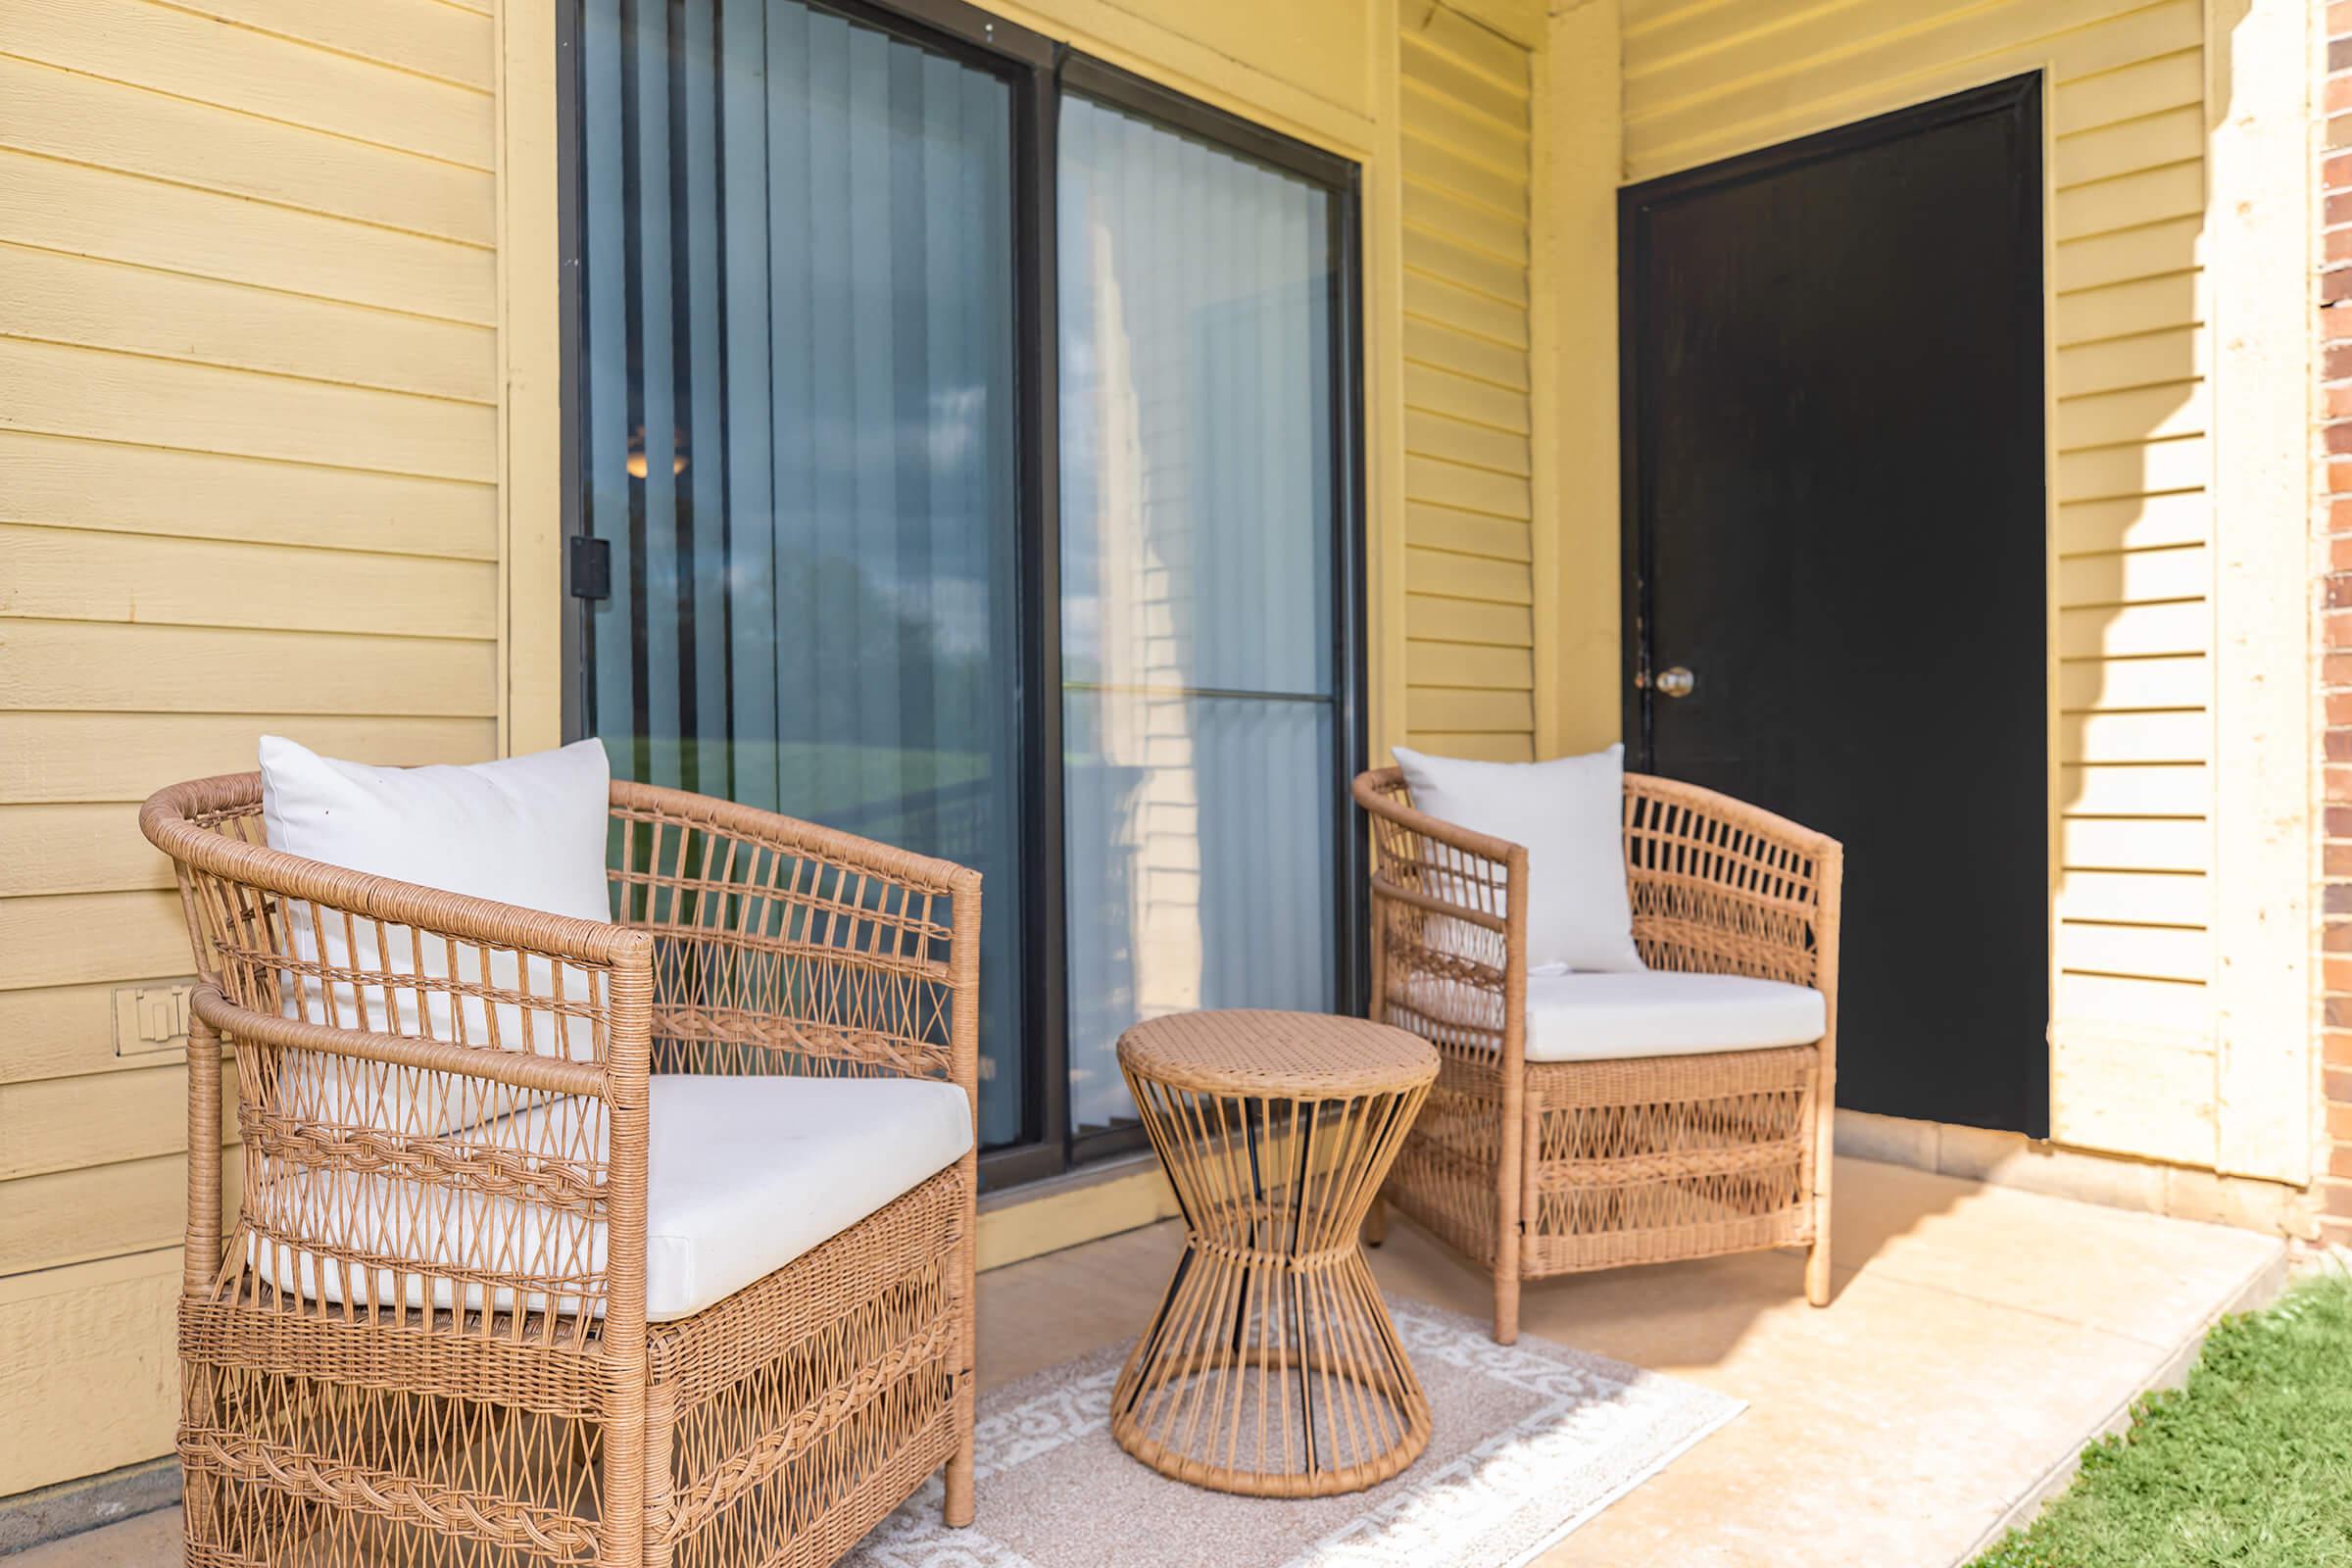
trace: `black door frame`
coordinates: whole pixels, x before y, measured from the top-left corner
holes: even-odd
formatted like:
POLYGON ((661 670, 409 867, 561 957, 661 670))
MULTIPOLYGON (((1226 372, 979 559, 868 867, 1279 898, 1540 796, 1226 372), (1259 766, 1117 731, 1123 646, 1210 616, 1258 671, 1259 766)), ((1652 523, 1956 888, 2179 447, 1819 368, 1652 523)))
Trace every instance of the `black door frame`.
MULTIPOLYGON (((1652 760, 1653 693, 1647 642, 1653 535, 1641 478, 1650 458, 1644 446, 1648 422, 1642 416, 1646 394, 1639 344, 1623 324, 1642 316, 1648 211, 1688 195, 1836 158, 1847 152, 1986 115, 2026 109, 2039 133, 2044 74, 2038 70, 1619 189, 1618 197, 1621 515, 1621 717, 1630 765, 1646 769, 1652 760)), ((2016 236, 2044 251, 2041 200, 2027 205, 2032 233, 2016 236)), ((2028 416, 2046 426, 2045 389, 2036 388, 2028 416)), ((2045 545, 2050 524, 2046 492, 2043 521, 2045 545)), ((2042 315, 2037 291, 2034 313, 2042 315)))
MULTIPOLYGON (((1056 131, 1061 94, 1070 90, 1298 177, 1331 193, 1331 362, 1340 439, 1333 444, 1333 615, 1336 1005, 1360 1016, 1370 986, 1366 845, 1345 792, 1368 757, 1365 439, 1360 165, 1158 84, 962 0, 806 0, 809 4, 928 46, 1005 80, 1014 91, 1014 322, 1019 431, 1021 676, 1016 706, 1023 731, 1024 799, 1020 875, 1034 932, 1021 956, 1025 1100, 1020 1140, 981 1154, 984 1190, 1050 1177, 1082 1162, 1147 1148, 1141 1127, 1069 1131, 1060 648, 1056 131)), ((580 35, 583 0, 558 6, 560 400, 564 452, 561 499, 565 549, 586 530, 581 485, 583 179, 580 35)), ((563 640, 563 732, 567 741, 585 734, 589 600, 575 596, 567 559, 563 640)))
MULTIPOLYGON (((1648 446, 1652 422, 1640 335, 1631 327, 1646 318, 1648 216, 1680 199, 1833 159, 1854 151, 1988 116, 2017 115, 2039 149, 2035 199, 2019 204, 2017 228, 2005 238, 2038 259, 2019 303, 2040 325, 2039 359, 2046 365, 2049 352, 2048 274, 2044 73, 2037 70, 1620 189, 1619 227, 1621 718, 1630 766, 1649 771, 1655 764, 1655 693, 1649 642, 1655 560, 1655 522, 1642 479, 1654 461, 1648 446)), ((2054 523, 2046 370, 2022 395, 2016 415, 2042 432, 2039 537, 2046 562, 2054 523)), ((2048 736, 2049 667, 2055 651, 2048 627, 2051 582, 2046 566, 2041 585, 2044 746, 2036 755, 2043 808, 2045 877, 2051 864, 2047 834, 2053 785, 2048 736)), ((2028 1136, 2047 1137, 2049 1128, 2048 1038, 2044 1031, 2042 1075, 2020 1112, 2028 1136)), ((2053 949, 2044 906, 2043 972, 2035 978, 2045 997, 2051 997, 2053 949)))

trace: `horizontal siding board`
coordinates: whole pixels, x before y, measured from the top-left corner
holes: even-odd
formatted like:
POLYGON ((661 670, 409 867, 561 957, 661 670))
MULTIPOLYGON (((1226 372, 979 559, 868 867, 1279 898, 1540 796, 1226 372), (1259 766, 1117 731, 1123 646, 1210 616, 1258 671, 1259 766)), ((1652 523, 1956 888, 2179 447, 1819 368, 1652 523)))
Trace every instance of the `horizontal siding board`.
POLYGON ((1417 136, 1508 176, 1525 179, 1530 161, 1531 140, 1527 131, 1471 111, 1440 89, 1424 85, 1407 76, 1399 80, 1399 122, 1417 136))
POLYGON ((271 373, 493 405, 497 395, 497 340, 494 330, 169 271, 0 243, 0 297, 10 301, 2 325, 7 334, 271 373))
POLYGON ((1452 243, 1503 261, 1515 267, 1526 268, 1529 256, 1529 236, 1525 219, 1502 214, 1457 197, 1447 191, 1409 178, 1403 181, 1403 221, 1426 232, 1447 236, 1452 243))
MULTIPOLYGON (((2211 1013, 2207 987, 2191 982, 2177 982, 2135 977, 2117 977, 2062 971, 2056 976, 2054 1032, 2062 1043, 2069 1033, 2059 1025, 2078 1020, 2132 1026, 2134 1031, 2145 1029, 2176 1031, 2187 1029, 2211 1013)), ((2112 1095, 2121 1085, 2110 1080, 2106 1091, 2112 1095)), ((2149 1047, 2150 1056, 2166 1048, 2149 1047)), ((2208 1082, 2203 1093, 2210 1099, 2212 1085, 2208 1082)))
POLYGON ((0 897, 62 893, 168 890, 175 887, 171 861, 149 845, 138 828, 138 807, 128 803, 0 806, 0 897))
POLYGON ((2026 0, 1952 8, 1949 0, 1936 0, 1943 18, 1926 26, 1912 26, 1921 0, 1871 0, 1868 10, 1828 6, 1806 14, 1812 34, 1787 29, 1659 69, 1647 69, 1647 49, 1628 43, 1627 152, 1633 177, 1643 178, 1732 151, 1844 122, 1885 107, 1890 86, 1908 87, 1899 101, 1914 102, 2048 64, 2063 80, 2202 42, 2199 0, 2175 0, 2150 8, 2141 0, 2026 0))
POLYGON ((1406 0, 1399 10, 1399 33, 1417 46, 1434 50, 1487 77, 1494 89, 1522 98, 1530 91, 1528 50, 1521 44, 1461 13, 1454 5, 1434 0, 1406 0))
POLYGON ((0 710, 406 714, 441 717, 494 717, 497 711, 495 644, 471 641, 74 622, 0 621, 0 710))
POLYGON ((1525 306, 1460 287, 1445 278, 1408 270, 1404 276, 1403 304, 1406 314, 1446 327, 1496 341, 1523 350, 1527 347, 1527 314, 1525 306))
POLYGON ((2157 550, 2101 553, 2062 558, 2058 564, 2058 601, 2065 607, 2083 607, 2201 598, 2212 588, 2212 569, 2208 549, 2199 545, 2157 550))
POLYGON ((1408 377, 1417 365, 1468 379, 1477 380, 1525 398, 1530 380, 1527 351, 1409 318, 1404 323, 1404 343, 1408 377))
POLYGON ((2204 488, 2211 478, 2210 449, 2202 435, 2170 440, 2134 443, 2061 453, 2057 465, 2057 494, 2061 503, 2204 488))
POLYGON ((1532 735, 1497 732, 1413 731, 1408 732, 1406 744, 1413 749, 1434 755, 1495 761, 1522 762, 1535 760, 1532 735))
POLYGON ((45 248, 480 325, 496 323, 497 259, 486 250, 95 168, 0 149, 0 212, 7 213, 6 237, 45 248))
POLYGON ((2209 981, 2213 965, 2212 937, 2203 929, 2154 925, 2071 922, 2061 923, 2057 938, 2057 961, 2063 969, 2173 980, 2209 981))
POLYGON ((2208 761, 2212 757, 2214 724, 2210 715, 2200 710, 2185 711, 2127 712, 2094 711, 2062 713, 2059 726, 2059 759, 2066 763, 2180 763, 2208 761))
POLYGON ((1422 501, 1499 516, 1525 518, 1533 514, 1528 480, 1407 452, 1404 495, 1410 501, 1422 501))
POLYGON ((2060 611, 2059 617, 2059 655, 2067 659, 2096 657, 2138 657, 2208 653, 2212 640, 2212 609, 2201 602, 2060 611))
POLYGON ((1534 690, 1534 661, 1531 649, 1487 647, 1455 643, 1410 642, 1407 646, 1408 682, 1435 687, 1478 688, 1525 693, 1534 690))
POLYGON ((1406 504, 1406 544, 1519 563, 1532 562, 1532 528, 1526 520, 1496 517, 1424 503, 1406 504))
POLYGON ((2212 808, 2213 789, 2208 768, 2201 763, 2145 765, 2062 764, 2057 804, 2061 811, 2096 815, 2125 816, 2132 815, 2195 816, 2212 808))
POLYGON ((0 429, 0 520, 82 528, 407 554, 494 563, 498 557, 498 491, 487 485, 0 429))
POLYGON ((2055 314, 2054 336, 2060 348, 2197 324, 2207 318, 2202 272, 2193 269, 2193 258, 2183 257, 2180 270, 2086 289, 2062 296, 2055 314))
POLYGON ((117 893, 66 894, 0 899, 0 991, 135 980, 185 973, 192 961, 181 902, 176 892, 139 891, 117 893))
POLYGON ((2185 325, 2109 341, 2087 343, 2058 350, 2055 391, 2061 399, 2126 388, 2176 384, 2205 376, 2209 364, 2204 332, 2185 325))
POLYGON ((1529 209, 1529 195, 1524 175, 1499 171, 1432 139, 1416 135, 1408 128, 1402 137, 1400 165, 1406 179, 1476 202, 1503 218, 1524 222, 1529 209))
POLYGON ((2201 215, 2172 219, 2134 228, 2071 240, 2055 246, 2050 285, 2058 292, 2057 313, 2062 321, 2072 292, 2143 277, 2174 272, 2197 264, 2203 223, 2201 215))
POLYGON ((1408 726, 1418 729, 1462 732, 1532 733, 1534 719, 1532 693, 1521 691, 1438 687, 1410 685, 1407 696, 1408 726))
POLYGON ((72 347, 0 339, 0 426, 143 444, 492 484, 497 477, 497 409, 488 407, 72 347))
POLYGON ((488 91, 495 86, 495 24, 491 18, 435 0, 372 0, 358 6, 321 5, 316 0, 172 0, 185 9, 399 69, 488 91))
POLYGON ((2192 47, 2064 83, 2053 94, 2052 129, 2058 135, 2067 136, 2182 107, 2202 107, 2205 76, 2203 49, 2192 47))
POLYGON ((1532 473, 1530 446, 1527 436, 1411 407, 1408 401, 1405 422, 1407 452, 1478 467, 1518 478, 1528 478, 1532 473))
POLYGON ((1415 591, 1466 599, 1476 599, 1498 605, 1528 606, 1533 604, 1533 582, 1530 567, 1520 564, 1408 546, 1406 557, 1407 581, 1415 591))
POLYGON ((2087 659, 2061 661, 2058 681, 2060 709, 2071 711, 2109 711, 2199 709, 2208 705, 2212 696, 2210 662, 2201 656, 2122 660, 2087 659))
MULTIPOLYGON (((0 1187, 0 1275, 56 1267, 177 1245, 186 1231, 186 1155, 172 1154, 18 1179, 0 1187)), ((232 1220, 238 1201, 237 1152, 232 1150, 223 1165, 223 1234, 232 1220)))
POLYGON ((1405 407, 1439 414, 1456 419, 1524 436, 1530 432, 1532 420, 1529 394, 1426 365, 1408 362, 1402 379, 1405 407))
MULTIPOLYGON (((117 1054, 114 1038, 113 983, 86 983, 21 990, 0 990, 0 1084, 138 1070, 184 1059, 184 1050, 117 1054)), ((126 978, 126 983, 162 986, 194 983, 185 940, 174 971, 126 978)))
POLYGON ((2201 874, 2120 871, 2070 870, 2061 872, 2056 896, 2059 913, 2063 919, 2082 921, 2148 922, 2181 926, 2200 926, 2211 918, 2212 896, 2208 878, 2201 874))
POLYGON ((2049 176, 2060 189, 2163 166, 2197 160, 2204 152, 2203 105, 2193 98, 2179 106, 2130 121, 2060 135, 2056 141, 2049 176))
POLYGON ((0 31, 0 45, 11 55, 325 133, 416 152, 486 172, 496 169, 495 99, 488 93, 334 53, 150 0, 118 0, 107 8, 106 25, 89 25, 86 0, 8 0, 8 25, 0 31))
MULTIPOLYGON (((187 1149, 187 1070, 184 1060, 114 1074, 0 1085, 0 1183, 49 1172, 79 1169, 183 1152, 187 1149)), ((224 1145, 236 1142, 235 1095, 223 1093, 220 1139, 224 1145)), ((0 1201, 5 1201, 10 1188, 0 1185, 0 1201)))
POLYGON ((1490 253, 1452 242, 1445 233, 1408 223, 1402 230, 1402 254, 1406 268, 1523 309, 1529 303, 1527 269, 1490 253))
POLYGON ((179 1249, 174 1249, 29 1274, 0 1284, 0 1407, 12 1414, 0 1427, 0 1496, 150 1459, 171 1450, 179 1396, 173 1323, 182 1273, 179 1249))
POLYGON ((1466 66, 1448 54, 1425 45, 1409 31, 1399 36, 1398 62, 1401 78, 1452 103, 1474 120, 1487 121, 1501 129, 1527 135, 1530 122, 1529 103, 1524 89, 1516 91, 1466 66))
POLYGON ((2067 817, 2060 824, 2060 864, 2070 869, 2211 871, 2212 828, 2202 819, 2148 818, 2142 819, 2067 817))
POLYGON ((0 711, 0 803, 79 802, 137 802, 163 786, 182 779, 254 769, 258 737, 265 733, 283 735, 326 755, 388 766, 480 761, 496 755, 496 723, 489 717, 412 716, 375 713, 313 713, 259 710, 241 712, 159 711, 0 711))
POLYGON ((24 151, 481 247, 493 245, 496 234, 495 177, 477 171, 0 56, 0 143, 24 151))
POLYGON ((2201 490, 2157 496, 2130 497, 2063 505, 2057 511, 2057 548, 2062 557, 2115 550, 2145 549, 2203 542, 2211 535, 2212 508, 2209 494, 2201 490))
POLYGON ((499 572, 495 564, 377 555, 0 523, 0 555, 11 566, 0 582, 1 616, 495 640, 499 629, 499 572))
POLYGON ((2052 436, 2060 450, 2079 450, 2209 433, 2212 427, 2208 383, 2193 380, 2067 398, 2057 405, 2052 436))
POLYGON ((1531 612, 1523 608, 1497 606, 1484 602, 1446 598, 1408 591, 1406 598, 1406 628, 1408 638, 1527 649, 1535 647, 1531 612))
POLYGON ((2202 212, 2205 196, 2203 162, 2190 161, 2137 172, 2093 183, 2058 191, 2053 202, 2054 238, 2060 241, 2143 225, 2202 212))

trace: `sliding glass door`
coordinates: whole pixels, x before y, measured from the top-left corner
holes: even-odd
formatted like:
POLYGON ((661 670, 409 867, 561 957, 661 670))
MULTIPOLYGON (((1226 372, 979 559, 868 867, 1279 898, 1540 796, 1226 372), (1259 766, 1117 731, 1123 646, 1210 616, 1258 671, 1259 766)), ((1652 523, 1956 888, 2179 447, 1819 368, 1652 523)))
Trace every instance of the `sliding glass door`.
POLYGON ((1040 1174, 1133 1136, 1111 1044, 1136 1019, 1189 1006, 1349 1007, 1359 921, 1344 792, 1361 752, 1351 168, 1147 84, 953 0, 909 0, 905 9, 791 0, 577 0, 569 115, 573 519, 570 731, 604 738, 617 773, 736 799, 974 865, 984 873, 982 1136, 995 1181, 1040 1174))

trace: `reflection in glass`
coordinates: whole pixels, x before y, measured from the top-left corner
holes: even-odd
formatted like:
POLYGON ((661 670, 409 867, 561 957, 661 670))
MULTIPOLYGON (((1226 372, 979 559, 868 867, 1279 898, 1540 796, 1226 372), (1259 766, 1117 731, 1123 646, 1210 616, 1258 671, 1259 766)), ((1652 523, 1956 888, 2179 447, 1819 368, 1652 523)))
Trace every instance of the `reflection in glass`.
POLYGON ((1062 101, 1058 181, 1065 813, 1071 1125, 1081 1132, 1132 1116, 1112 1052, 1117 1035, 1137 1019, 1203 1005, 1328 1009, 1335 1004, 1334 815, 1342 788, 1335 765, 1332 200, 1328 190, 1155 123, 1073 95, 1062 101))
POLYGON ((612 592, 589 616, 587 720, 624 775, 728 797, 979 867, 987 880, 983 948, 982 1141, 1008 1142, 1021 1131, 1020 909, 1010 89, 994 75, 796 0, 586 0, 583 22, 584 522, 612 547, 612 592))

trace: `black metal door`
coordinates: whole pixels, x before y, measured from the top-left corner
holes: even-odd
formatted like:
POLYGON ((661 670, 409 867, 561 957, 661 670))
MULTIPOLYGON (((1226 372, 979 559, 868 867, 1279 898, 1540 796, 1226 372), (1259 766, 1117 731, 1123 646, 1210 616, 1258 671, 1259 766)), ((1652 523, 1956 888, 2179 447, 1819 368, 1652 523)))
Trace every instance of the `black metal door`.
POLYGON ((1626 734, 1651 770, 1721 789, 1837 835, 1847 847, 1840 984, 1839 1102, 1865 1110, 2047 1135, 2049 911, 2040 80, 2031 75, 1626 190, 1622 199, 1627 664, 1626 734))

